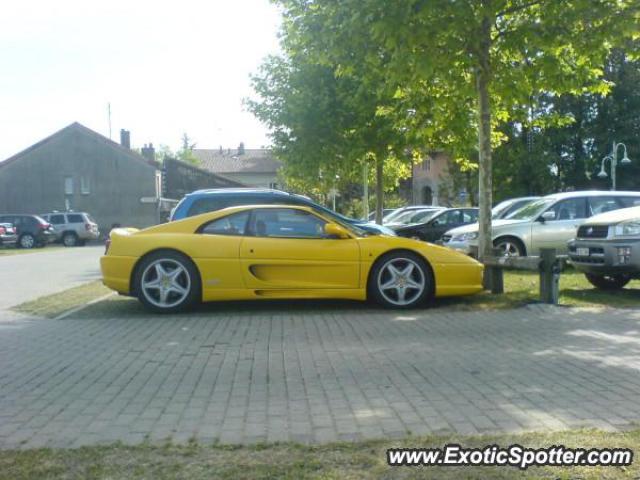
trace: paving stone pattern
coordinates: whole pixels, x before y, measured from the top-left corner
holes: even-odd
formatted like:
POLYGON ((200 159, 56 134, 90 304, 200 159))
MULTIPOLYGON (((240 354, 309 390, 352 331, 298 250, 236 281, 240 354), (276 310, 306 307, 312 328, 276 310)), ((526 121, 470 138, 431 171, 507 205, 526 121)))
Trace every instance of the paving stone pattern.
POLYGON ((449 432, 475 434, 484 432, 559 429, 587 426, 614 430, 632 428, 640 418, 640 311, 614 309, 599 311, 537 306, 493 312, 453 312, 443 308, 398 312, 374 309, 360 304, 298 308, 282 303, 282 307, 220 308, 213 306, 188 315, 164 316, 142 314, 91 319, 86 313, 58 321, 0 317, 0 448, 52 446, 69 447, 119 441, 135 444, 146 440, 184 442, 194 438, 204 442, 243 443, 270 441, 322 442, 449 432))

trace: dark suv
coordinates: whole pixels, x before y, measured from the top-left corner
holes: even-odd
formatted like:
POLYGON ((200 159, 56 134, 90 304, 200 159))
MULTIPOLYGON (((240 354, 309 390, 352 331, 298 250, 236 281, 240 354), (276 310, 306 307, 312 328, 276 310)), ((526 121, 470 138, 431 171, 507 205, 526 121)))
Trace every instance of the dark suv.
POLYGON ((26 248, 42 247, 48 243, 54 241, 56 237, 54 229, 51 225, 38 215, 20 214, 0 214, 0 223, 11 223, 15 227, 18 238, 17 247, 26 248))
POLYGON ((370 233, 391 235, 395 237, 395 232, 389 228, 373 223, 344 216, 314 202, 305 196, 293 194, 277 190, 267 189, 238 188, 236 189, 219 189, 201 190, 188 194, 182 199, 171 213, 170 220, 178 220, 200 214, 219 210, 228 207, 250 205, 272 205, 276 204, 308 206, 327 216, 334 218, 343 223, 354 225, 370 233))

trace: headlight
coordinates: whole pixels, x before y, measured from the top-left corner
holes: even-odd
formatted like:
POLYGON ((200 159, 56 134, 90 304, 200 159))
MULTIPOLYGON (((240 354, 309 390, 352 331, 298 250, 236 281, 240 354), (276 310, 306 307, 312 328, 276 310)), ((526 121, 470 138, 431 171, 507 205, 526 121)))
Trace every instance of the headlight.
POLYGON ((615 236, 640 236, 640 221, 635 220, 629 222, 621 223, 615 226, 615 236))
POLYGON ((456 242, 474 240, 478 238, 478 232, 468 232, 466 233, 458 234, 453 236, 451 240, 452 242, 456 242))

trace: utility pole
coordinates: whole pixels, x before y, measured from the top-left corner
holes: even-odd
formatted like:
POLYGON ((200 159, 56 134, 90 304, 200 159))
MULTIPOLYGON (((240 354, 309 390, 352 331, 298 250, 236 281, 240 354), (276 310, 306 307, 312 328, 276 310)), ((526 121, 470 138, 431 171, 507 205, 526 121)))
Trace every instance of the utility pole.
POLYGON ((109 139, 112 139, 112 132, 111 113, 111 106, 109 101, 108 104, 108 121, 109 135, 109 139))
POLYGON ((365 158, 363 169, 363 204, 364 220, 367 221, 369 220, 369 204, 368 181, 368 166, 365 158))

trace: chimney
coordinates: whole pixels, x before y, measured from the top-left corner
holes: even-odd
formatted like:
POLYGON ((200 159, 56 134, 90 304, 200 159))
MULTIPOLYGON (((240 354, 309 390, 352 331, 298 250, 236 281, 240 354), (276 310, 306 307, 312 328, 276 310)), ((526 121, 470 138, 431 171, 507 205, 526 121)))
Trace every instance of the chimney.
POLYGON ((146 144, 142 147, 141 152, 142 156, 146 158, 147 160, 151 161, 155 161, 155 150, 152 143, 147 144, 149 145, 146 144))
POLYGON ((128 149, 132 148, 131 147, 130 142, 130 131, 121 128, 120 133, 120 142, 122 146, 128 149))

